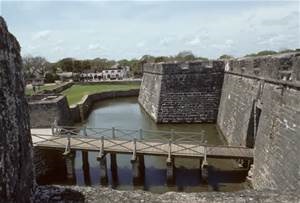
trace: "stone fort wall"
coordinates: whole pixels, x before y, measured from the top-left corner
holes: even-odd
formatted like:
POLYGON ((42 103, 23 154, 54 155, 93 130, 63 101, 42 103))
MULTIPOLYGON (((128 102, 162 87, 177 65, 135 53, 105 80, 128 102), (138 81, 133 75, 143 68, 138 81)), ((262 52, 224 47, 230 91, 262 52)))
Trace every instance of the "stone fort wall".
POLYGON ((73 119, 66 97, 61 95, 52 96, 42 95, 36 95, 32 97, 31 97, 28 102, 29 103, 30 121, 31 128, 41 128, 50 127, 52 126, 55 118, 58 124, 59 125, 68 126, 73 125, 73 119))
POLYGON ((141 105, 150 116, 158 123, 208 122, 215 122, 217 118, 219 102, 221 93, 224 73, 224 61, 193 61, 195 62, 183 63, 160 63, 144 64, 144 73, 138 100, 141 105))
POLYGON ((28 105, 24 93, 25 85, 22 70, 23 66, 20 51, 20 45, 14 36, 9 32, 6 24, 1 15, 0 17, 0 202, 32 202, 35 185, 34 180, 34 173, 32 161, 32 143, 30 133, 28 105))
POLYGON ((254 165, 253 186, 258 189, 265 188, 272 188, 282 190, 292 190, 300 187, 300 125, 300 53, 295 53, 291 54, 286 54, 255 58, 244 58, 230 61, 225 67, 225 74, 217 124, 230 145, 241 145, 255 148, 254 165))

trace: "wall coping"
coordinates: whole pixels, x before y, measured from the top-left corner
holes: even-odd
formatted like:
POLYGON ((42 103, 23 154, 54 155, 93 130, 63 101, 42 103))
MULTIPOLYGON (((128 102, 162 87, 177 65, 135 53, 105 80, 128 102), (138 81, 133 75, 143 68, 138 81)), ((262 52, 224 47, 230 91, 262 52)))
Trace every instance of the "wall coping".
POLYGON ((244 57, 236 59, 233 59, 225 61, 225 74, 232 74, 259 80, 263 80, 269 83, 293 87, 294 88, 299 88, 300 84, 300 52, 291 52, 293 53, 288 53, 272 55, 256 57, 244 57))
MULTIPOLYGON (((65 98, 65 96, 63 95, 58 95, 56 96, 58 97, 47 100, 43 100, 29 101, 28 104, 51 104, 56 103, 65 98)), ((45 98, 47 98, 46 96, 45 98)))
POLYGON ((127 92, 140 90, 136 88, 134 89, 125 90, 115 91, 108 91, 96 93, 88 94, 83 96, 81 100, 77 103, 70 106, 71 109, 77 108, 81 105, 83 105, 87 102, 88 98, 94 95, 99 95, 112 93, 127 92))
POLYGON ((222 60, 209 60, 211 61, 203 60, 194 60, 196 61, 180 62, 170 62, 150 63, 145 63, 143 67, 144 73, 159 74, 163 75, 164 74, 187 74, 200 73, 204 73, 208 71, 212 72, 216 71, 215 72, 224 70, 224 61, 222 60))

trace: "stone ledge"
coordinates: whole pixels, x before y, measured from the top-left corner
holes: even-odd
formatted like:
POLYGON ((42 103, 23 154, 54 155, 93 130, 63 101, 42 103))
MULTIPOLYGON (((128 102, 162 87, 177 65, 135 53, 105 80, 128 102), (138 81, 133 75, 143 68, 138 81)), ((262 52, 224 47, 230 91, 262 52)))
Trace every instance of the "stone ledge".
POLYGON ((113 202, 132 203, 136 202, 159 203, 163 202, 166 203, 180 203, 184 202, 195 203, 204 203, 208 202, 212 203, 249 202, 270 202, 274 203, 279 202, 300 202, 300 195, 299 191, 287 192, 283 192, 268 190, 263 190, 259 191, 255 190, 249 190, 234 192, 203 192, 197 193, 169 192, 162 194, 156 194, 149 192, 139 190, 133 191, 120 191, 102 187, 92 187, 70 186, 38 186, 35 195, 35 202, 39 203, 44 202, 97 202, 106 203, 113 202))

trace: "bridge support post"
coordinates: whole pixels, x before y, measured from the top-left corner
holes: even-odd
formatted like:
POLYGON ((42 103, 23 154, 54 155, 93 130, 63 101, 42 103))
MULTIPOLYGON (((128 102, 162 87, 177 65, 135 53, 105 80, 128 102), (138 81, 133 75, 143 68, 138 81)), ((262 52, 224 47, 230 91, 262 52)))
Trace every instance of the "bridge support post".
POLYGON ((175 173, 174 158, 172 157, 171 159, 167 159, 166 166, 166 175, 167 181, 166 181, 168 186, 170 185, 174 185, 175 181, 175 173))
POLYGON ((143 184, 144 177, 145 171, 144 159, 144 155, 140 154, 137 155, 132 157, 131 162, 132 166, 132 170, 133 184, 135 185, 139 185, 143 184))
POLYGON ((208 180, 208 169, 207 154, 207 149, 205 145, 204 150, 204 158, 201 162, 201 177, 204 182, 207 182, 208 180))
POLYGON ((140 157, 141 156, 137 156, 135 159, 131 159, 132 168, 132 172, 133 184, 135 185, 139 185, 141 182, 141 174, 142 176, 141 170, 140 157))
POLYGON ((168 149, 169 147, 168 151, 168 155, 166 163, 166 173, 167 181, 167 185, 173 185, 175 181, 173 180, 175 180, 174 169, 174 158, 172 156, 172 141, 174 133, 173 129, 171 135, 172 136, 170 140, 169 138, 168 149))
POLYGON ((117 160, 116 153, 110 153, 111 163, 111 169, 112 181, 112 185, 113 187, 118 185, 118 175, 117 164, 117 160))
POLYGON ((133 140, 133 152, 131 160, 132 168, 132 173, 133 183, 134 185, 138 185, 141 184, 142 180, 141 177, 141 163, 139 162, 143 162, 141 158, 141 155, 137 155, 137 150, 136 141, 137 141, 135 137, 133 140))
POLYGON ((143 178, 145 174, 145 168, 144 155, 140 154, 138 155, 139 167, 140 174, 143 178))
POLYGON ((84 181, 85 185, 91 185, 91 180, 89 168, 88 152, 89 151, 84 151, 83 149, 82 154, 82 161, 83 165, 82 166, 84 178, 84 181))
POLYGON ((248 170, 250 169, 250 166, 252 162, 250 160, 246 159, 238 159, 238 164, 239 168, 244 168, 248 170))
POLYGON ((132 172, 133 184, 135 185, 140 181, 138 181, 140 176, 139 165, 138 160, 136 159, 131 159, 132 168, 132 172))
POLYGON ((73 151, 64 156, 66 165, 66 171, 67 179, 72 180, 75 178, 75 168, 74 170, 75 162, 75 152, 73 151))
POLYGON ((244 159, 243 161, 242 159, 242 167, 248 170, 250 170, 250 168, 251 164, 252 164, 250 160, 248 160, 244 159))
POLYGON ((202 178, 202 168, 203 160, 204 159, 200 158, 199 165, 199 173, 201 180, 202 178))
POLYGON ((208 163, 205 159, 202 163, 201 168, 201 177, 204 182, 207 182, 208 180, 208 163))
POLYGON ((100 158, 98 160, 100 164, 100 181, 101 185, 107 185, 108 183, 107 165, 107 162, 105 154, 104 156, 103 156, 100 158))
POLYGON ((84 113, 83 106, 81 103, 79 106, 79 110, 80 118, 81 122, 84 122, 84 113))

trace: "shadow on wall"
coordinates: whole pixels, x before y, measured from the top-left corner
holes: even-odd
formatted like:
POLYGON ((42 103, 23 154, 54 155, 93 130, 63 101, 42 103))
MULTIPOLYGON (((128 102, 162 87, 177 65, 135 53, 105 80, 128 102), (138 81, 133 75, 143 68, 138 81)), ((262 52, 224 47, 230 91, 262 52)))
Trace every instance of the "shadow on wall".
POLYGON ((250 148, 254 148, 255 144, 255 141, 259 125, 259 123, 261 112, 261 106, 258 106, 257 103, 261 102, 259 101, 254 101, 253 104, 250 116, 247 133, 246 142, 246 147, 250 148))

